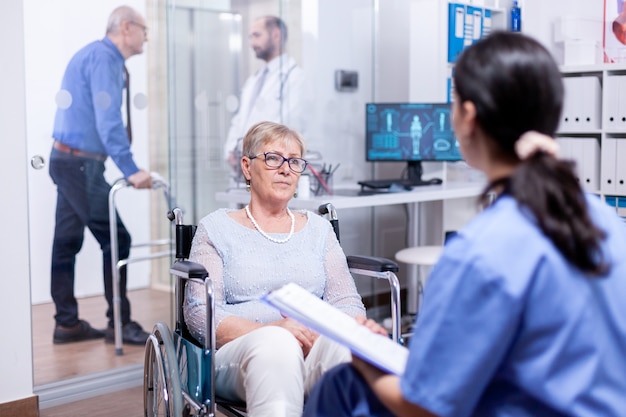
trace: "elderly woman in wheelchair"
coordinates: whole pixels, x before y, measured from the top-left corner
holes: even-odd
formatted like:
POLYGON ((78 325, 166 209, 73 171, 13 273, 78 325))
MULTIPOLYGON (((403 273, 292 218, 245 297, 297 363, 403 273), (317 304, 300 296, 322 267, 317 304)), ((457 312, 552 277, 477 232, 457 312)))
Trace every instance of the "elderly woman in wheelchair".
MULTIPOLYGON (((263 121, 250 128, 244 139, 241 166, 250 195, 249 205, 242 209, 220 209, 203 218, 199 223, 193 241, 189 259, 205 266, 214 285, 217 352, 214 357, 217 396, 234 401, 246 401, 248 416, 300 416, 307 392, 325 371, 337 364, 351 360, 350 352, 345 348, 311 331, 293 320, 281 316, 279 312, 259 300, 263 294, 288 282, 297 283, 334 306, 354 317, 365 316, 365 309, 347 265, 346 257, 328 221, 311 212, 290 210, 287 205, 295 193, 299 177, 307 166, 304 142, 300 134, 280 124, 263 121)), ((203 341, 206 322, 204 286, 191 282, 186 288, 183 311, 188 328, 196 339, 203 341)))

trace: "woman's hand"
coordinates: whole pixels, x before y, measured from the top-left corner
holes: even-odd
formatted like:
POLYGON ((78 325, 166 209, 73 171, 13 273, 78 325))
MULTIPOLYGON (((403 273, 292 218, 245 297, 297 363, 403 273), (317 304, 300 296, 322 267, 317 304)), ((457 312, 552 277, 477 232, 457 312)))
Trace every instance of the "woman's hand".
POLYGON ((358 323, 365 326, 369 329, 374 333, 379 334, 383 336, 388 337, 389 335, 388 331, 382 326, 372 319, 368 319, 364 316, 357 316, 355 318, 358 323))
POLYGON ((311 330, 305 326, 289 318, 285 318, 269 324, 272 325, 284 328, 292 333, 299 343, 302 349, 305 358, 306 358, 312 347, 315 341, 319 335, 311 330))
POLYGON ((233 340, 254 330, 264 326, 277 326, 285 329, 292 333, 300 345, 305 358, 319 335, 293 319, 286 318, 265 324, 265 325, 247 320, 237 316, 229 316, 222 321, 218 327, 216 334, 216 340, 218 348, 233 340))

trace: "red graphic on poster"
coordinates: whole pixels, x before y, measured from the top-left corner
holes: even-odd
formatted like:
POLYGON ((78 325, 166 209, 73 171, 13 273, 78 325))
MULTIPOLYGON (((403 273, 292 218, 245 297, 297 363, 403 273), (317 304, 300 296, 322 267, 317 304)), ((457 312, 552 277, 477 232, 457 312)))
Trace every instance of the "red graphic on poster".
POLYGON ((615 19, 612 24, 612 29, 614 34, 618 41, 622 43, 622 44, 626 44, 626 15, 624 12, 623 4, 623 0, 618 0, 618 9, 619 15, 615 19))
POLYGON ((622 62, 626 61, 626 35, 626 10, 624 7, 624 0, 605 0, 604 5, 604 27, 605 27, 603 39, 604 47, 604 61, 612 63, 615 62, 622 62))

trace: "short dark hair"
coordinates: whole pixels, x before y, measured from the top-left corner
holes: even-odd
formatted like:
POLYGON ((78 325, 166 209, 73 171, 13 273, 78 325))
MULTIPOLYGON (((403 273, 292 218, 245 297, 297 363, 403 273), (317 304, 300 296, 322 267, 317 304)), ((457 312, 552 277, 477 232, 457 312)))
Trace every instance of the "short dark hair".
POLYGON ((280 45, 283 47, 285 46, 288 38, 288 30, 286 25, 282 19, 276 16, 265 16, 265 26, 268 31, 272 30, 272 29, 276 28, 280 31, 281 37, 280 45))

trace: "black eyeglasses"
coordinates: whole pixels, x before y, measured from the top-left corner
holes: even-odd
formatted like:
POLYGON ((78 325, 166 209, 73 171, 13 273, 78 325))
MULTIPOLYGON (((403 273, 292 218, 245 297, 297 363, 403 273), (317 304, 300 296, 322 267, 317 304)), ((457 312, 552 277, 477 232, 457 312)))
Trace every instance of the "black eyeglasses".
POLYGON ((263 155, 266 166, 273 169, 277 169, 281 167, 286 161, 289 167, 293 172, 300 173, 304 172, 309 162, 302 158, 286 158, 279 154, 274 152, 265 152, 252 156, 248 156, 251 160, 263 155))

